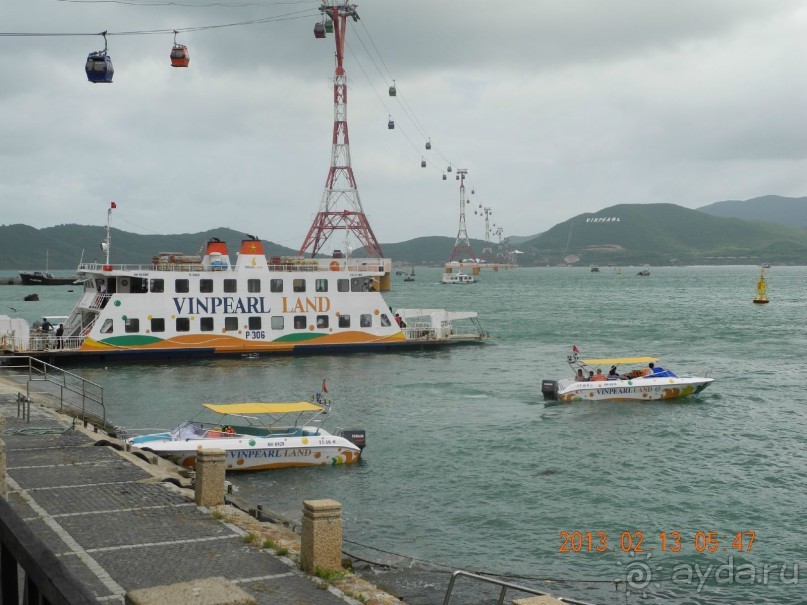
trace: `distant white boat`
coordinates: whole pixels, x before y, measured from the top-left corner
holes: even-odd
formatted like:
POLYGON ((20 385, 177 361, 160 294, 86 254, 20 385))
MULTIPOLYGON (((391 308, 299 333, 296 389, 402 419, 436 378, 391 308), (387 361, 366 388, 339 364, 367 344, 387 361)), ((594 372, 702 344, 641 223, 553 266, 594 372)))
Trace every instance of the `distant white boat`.
POLYGON ((478 281, 471 275, 460 272, 451 273, 443 273, 441 279, 441 283, 446 284, 472 284, 478 281))

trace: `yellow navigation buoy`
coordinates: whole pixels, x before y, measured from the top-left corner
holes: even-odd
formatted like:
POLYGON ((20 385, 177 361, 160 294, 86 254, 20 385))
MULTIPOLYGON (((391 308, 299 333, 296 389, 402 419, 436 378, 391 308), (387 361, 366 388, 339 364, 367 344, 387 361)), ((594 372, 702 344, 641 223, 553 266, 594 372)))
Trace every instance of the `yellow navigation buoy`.
POLYGON ((752 302, 759 304, 764 304, 769 302, 766 292, 766 281, 764 275, 764 267, 760 267, 760 274, 757 286, 757 295, 752 302))

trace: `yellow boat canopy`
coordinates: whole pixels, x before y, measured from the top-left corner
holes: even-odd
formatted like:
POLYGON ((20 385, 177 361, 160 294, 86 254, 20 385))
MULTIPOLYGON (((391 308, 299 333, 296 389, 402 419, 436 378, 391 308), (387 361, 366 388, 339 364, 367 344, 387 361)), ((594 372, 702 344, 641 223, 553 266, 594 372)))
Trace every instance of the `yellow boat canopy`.
POLYGON ((634 357, 630 358, 617 358, 595 359, 580 360, 585 364, 590 365, 599 365, 632 364, 656 362, 660 359, 651 357, 634 357))
POLYGON ((224 414, 268 414, 291 413, 311 411, 321 411, 324 407, 313 403, 304 401, 298 402, 274 403, 245 403, 223 404, 203 404, 205 408, 217 413, 224 414))

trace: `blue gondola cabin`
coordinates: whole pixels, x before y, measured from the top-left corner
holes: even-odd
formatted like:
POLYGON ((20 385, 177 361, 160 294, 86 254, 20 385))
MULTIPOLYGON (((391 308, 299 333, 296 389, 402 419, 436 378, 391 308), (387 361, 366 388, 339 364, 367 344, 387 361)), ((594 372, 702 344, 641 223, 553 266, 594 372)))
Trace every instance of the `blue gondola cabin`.
POLYGON ((113 78, 114 70, 110 56, 104 51, 97 51, 89 54, 86 61, 85 70, 89 81, 93 83, 111 83, 113 78))

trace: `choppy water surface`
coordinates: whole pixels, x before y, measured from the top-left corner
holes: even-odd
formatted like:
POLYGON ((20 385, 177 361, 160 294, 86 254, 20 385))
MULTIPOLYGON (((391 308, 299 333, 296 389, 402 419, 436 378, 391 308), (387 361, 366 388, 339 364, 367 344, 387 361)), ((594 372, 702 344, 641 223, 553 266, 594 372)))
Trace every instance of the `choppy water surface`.
MULTIPOLYGON (((396 281, 386 300, 394 307, 429 306, 478 310, 484 326, 495 338, 488 344, 425 352, 223 360, 81 368, 81 374, 104 385, 109 415, 116 424, 134 428, 169 426, 193 414, 202 402, 305 399, 327 378, 335 408, 330 428, 367 428, 368 446, 361 464, 344 467, 288 470, 231 476, 243 498, 298 519, 304 498, 333 498, 344 503, 346 550, 366 559, 394 564, 396 570, 371 572, 371 578, 415 604, 442 602, 450 571, 459 568, 518 576, 514 581, 595 603, 804 603, 802 586, 794 581, 794 565, 804 564, 803 517, 807 507, 806 400, 804 386, 806 268, 775 267, 768 271, 770 305, 752 305, 758 271, 755 267, 653 268, 651 278, 636 277, 635 270, 531 269, 483 273, 481 282, 471 286, 438 286, 438 269, 417 269, 417 282, 396 281), (672 370, 709 373, 719 379, 699 396, 675 402, 545 404, 540 393, 540 379, 567 376, 565 357, 576 344, 584 356, 657 355, 672 370), (562 553, 563 533, 577 531, 584 541, 567 544, 573 552, 562 553), (631 556, 621 549, 641 539, 644 552, 631 556), (742 533, 743 550, 731 547, 736 534, 742 533), (674 531, 680 533, 680 549, 675 553, 674 531)), ((21 303, 27 288, 0 285, 0 304, 15 307, 31 320, 46 314, 67 314, 78 295, 63 288, 39 288, 41 303, 21 303)), ((483 603, 487 594, 461 583, 458 603, 483 603)))

